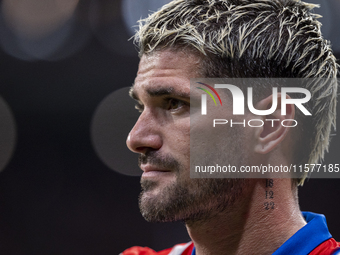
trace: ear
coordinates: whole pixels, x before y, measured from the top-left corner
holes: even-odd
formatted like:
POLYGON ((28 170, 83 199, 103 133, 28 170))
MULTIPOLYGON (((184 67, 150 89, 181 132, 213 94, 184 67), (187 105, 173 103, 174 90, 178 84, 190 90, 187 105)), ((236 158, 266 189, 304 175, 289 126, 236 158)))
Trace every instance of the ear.
MULTIPOLYGON (((262 154, 265 154, 271 151, 281 143, 286 136, 289 130, 293 124, 293 120, 295 116, 295 108, 293 104, 286 104, 286 115, 281 115, 282 110, 281 107, 281 93, 278 93, 277 109, 271 114, 266 116, 262 116, 264 124, 261 129, 260 129, 255 132, 255 136, 256 141, 255 146, 255 152, 262 154), (284 121, 284 126, 282 125, 282 121, 284 121)), ((256 105, 256 109, 261 110, 266 110, 271 108, 272 102, 272 94, 270 96, 260 101, 256 105)), ((290 98, 290 96, 288 95, 285 97, 290 98)))

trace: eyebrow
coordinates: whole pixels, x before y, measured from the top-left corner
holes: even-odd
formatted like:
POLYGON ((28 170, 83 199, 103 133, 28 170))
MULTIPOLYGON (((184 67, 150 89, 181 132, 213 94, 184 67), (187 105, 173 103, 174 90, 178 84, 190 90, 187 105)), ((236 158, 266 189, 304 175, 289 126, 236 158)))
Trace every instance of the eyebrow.
MULTIPOLYGON (((170 86, 166 87, 164 87, 150 88, 146 90, 147 94, 152 97, 156 97, 168 95, 175 95, 179 97, 186 98, 190 98, 190 93, 188 93, 176 90, 174 87, 170 86)), ((130 97, 131 97, 136 100, 139 100, 139 98, 135 90, 133 85, 130 89, 129 93, 130 97)))

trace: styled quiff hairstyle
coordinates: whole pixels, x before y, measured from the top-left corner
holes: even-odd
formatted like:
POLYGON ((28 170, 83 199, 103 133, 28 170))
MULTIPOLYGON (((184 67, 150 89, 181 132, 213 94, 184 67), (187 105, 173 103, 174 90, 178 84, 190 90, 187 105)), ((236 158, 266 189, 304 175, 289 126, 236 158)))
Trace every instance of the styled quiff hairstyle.
MULTIPOLYGON (((240 78, 254 78, 259 77, 270 78, 337 78, 337 64, 329 43, 322 37, 320 29, 321 23, 317 20, 320 16, 310 11, 318 5, 305 3, 298 0, 175 0, 164 6, 159 10, 139 22, 139 29, 135 36, 135 42, 139 48, 139 55, 149 54, 157 50, 168 49, 192 51, 200 56, 202 60, 202 76, 209 78, 223 77, 240 78)), ((331 129, 336 123, 336 104, 337 86, 336 82, 318 82, 309 84, 306 88, 311 92, 312 98, 306 106, 312 114, 310 118, 297 115, 297 119, 302 119, 297 141, 296 152, 295 164, 316 163, 322 160, 324 156, 324 152, 328 150, 331 129)), ((301 185, 307 176, 303 176, 298 181, 301 185)))

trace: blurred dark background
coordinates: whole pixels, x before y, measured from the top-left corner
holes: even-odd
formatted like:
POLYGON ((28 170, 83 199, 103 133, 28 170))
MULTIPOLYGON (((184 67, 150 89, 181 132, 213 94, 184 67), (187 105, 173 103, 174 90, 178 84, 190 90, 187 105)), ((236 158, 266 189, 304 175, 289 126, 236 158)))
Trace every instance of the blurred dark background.
MULTIPOLYGON (((141 17, 145 17, 150 10, 155 10, 168 1, 152 0, 124 0, 120 1, 86 0, 1 0, 0 5, 0 102, 0 113, 5 121, 0 120, 0 157, 2 161, 0 177, 0 254, 80 254, 84 255, 101 254, 118 254, 125 249, 135 245, 148 246, 158 250, 170 247, 176 243, 189 241, 183 223, 155 224, 146 223, 140 215, 137 200, 140 190, 139 177, 126 176, 112 169, 97 155, 91 136, 91 127, 95 110, 107 96, 117 89, 131 85, 136 74, 139 58, 131 40, 136 22, 141 17)), ((325 214, 331 231, 336 239, 340 241, 339 199, 340 179, 309 179, 300 190, 301 209, 325 214)), ((316 11, 322 14, 324 36, 332 42, 336 56, 340 57, 340 5, 338 1, 322 1, 322 7, 316 11)), ((340 140, 335 136, 325 163, 339 163, 340 140)), ((128 134, 128 130, 121 130, 122 142, 128 134)), ((122 145, 118 144, 116 149, 118 154, 122 145)))

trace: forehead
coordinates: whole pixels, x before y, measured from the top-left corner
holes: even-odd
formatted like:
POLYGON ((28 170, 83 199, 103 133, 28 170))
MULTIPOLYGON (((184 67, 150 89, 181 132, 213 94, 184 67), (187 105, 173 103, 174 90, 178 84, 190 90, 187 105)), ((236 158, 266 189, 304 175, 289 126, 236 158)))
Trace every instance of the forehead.
POLYGON ((197 78, 199 75, 199 70, 200 64, 199 57, 191 53, 180 52, 167 50, 165 51, 157 51, 151 54, 142 56, 139 67, 135 83, 132 89, 132 93, 137 96, 144 91, 151 89, 157 89, 166 86, 184 92, 188 92, 190 89, 190 78, 197 78))

